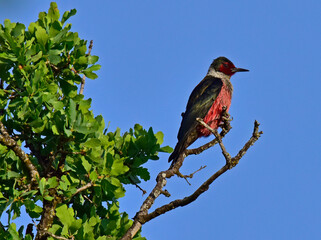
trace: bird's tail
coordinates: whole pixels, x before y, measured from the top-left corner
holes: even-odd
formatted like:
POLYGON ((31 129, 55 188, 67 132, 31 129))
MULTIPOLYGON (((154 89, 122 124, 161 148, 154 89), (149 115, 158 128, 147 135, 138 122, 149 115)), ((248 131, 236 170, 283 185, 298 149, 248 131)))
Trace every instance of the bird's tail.
POLYGON ((180 154, 184 151, 185 151, 186 147, 185 149, 183 142, 182 144, 182 141, 179 141, 176 145, 174 149, 174 150, 169 157, 168 162, 169 162, 173 161, 173 165, 176 162, 180 154))
POLYGON ((180 140, 178 142, 175 147, 173 152, 172 153, 169 157, 168 162, 174 161, 172 163, 172 165, 176 162, 179 157, 191 144, 195 142, 198 137, 197 138, 197 134, 188 134, 180 140))

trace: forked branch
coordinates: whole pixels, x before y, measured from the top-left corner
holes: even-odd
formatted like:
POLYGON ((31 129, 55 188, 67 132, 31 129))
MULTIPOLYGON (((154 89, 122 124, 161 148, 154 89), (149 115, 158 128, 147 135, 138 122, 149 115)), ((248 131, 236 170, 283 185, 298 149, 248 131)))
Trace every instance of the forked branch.
POLYGON ((254 123, 254 129, 251 137, 235 157, 231 157, 227 151, 221 139, 228 133, 231 128, 229 124, 229 119, 224 119, 224 127, 220 134, 215 129, 211 129, 202 119, 197 119, 201 124, 212 132, 215 137, 215 139, 204 145, 198 148, 187 150, 179 156, 176 162, 170 166, 168 170, 159 173, 156 179, 156 185, 144 202, 134 218, 134 221, 132 225, 121 239, 122 240, 129 240, 133 238, 140 229, 142 225, 156 217, 174 209, 178 207, 186 206, 194 201, 202 194, 209 189, 209 186, 220 176, 228 170, 237 165, 239 161, 247 151, 259 138, 263 132, 259 130, 259 124, 256 120, 254 123), (205 181, 199 188, 190 195, 182 199, 177 199, 154 210, 152 213, 147 213, 161 193, 165 191, 162 189, 166 186, 167 180, 179 172, 180 167, 181 167, 186 156, 193 154, 199 154, 218 143, 221 146, 222 153, 226 160, 226 164, 205 181))

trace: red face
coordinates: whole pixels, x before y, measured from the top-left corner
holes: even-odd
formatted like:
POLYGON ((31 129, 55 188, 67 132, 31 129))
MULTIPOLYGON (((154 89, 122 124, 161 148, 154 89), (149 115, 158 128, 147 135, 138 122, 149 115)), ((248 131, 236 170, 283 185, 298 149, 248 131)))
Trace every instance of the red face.
POLYGON ((227 62, 223 62, 220 67, 219 70, 221 72, 222 72, 227 75, 231 76, 236 72, 234 72, 231 70, 236 68, 235 67, 233 63, 227 62))

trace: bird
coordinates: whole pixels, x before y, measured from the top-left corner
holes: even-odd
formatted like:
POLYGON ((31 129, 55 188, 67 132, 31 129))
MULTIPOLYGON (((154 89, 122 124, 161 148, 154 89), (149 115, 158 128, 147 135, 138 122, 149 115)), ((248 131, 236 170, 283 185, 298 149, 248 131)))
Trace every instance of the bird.
POLYGON ((250 70, 242 68, 238 68, 227 58, 222 56, 213 60, 204 79, 196 86, 189 97, 185 112, 182 115, 182 120, 177 137, 178 141, 173 151, 169 157, 168 162, 174 161, 171 163, 174 164, 182 153, 199 138, 208 136, 212 133, 202 125, 195 119, 200 118, 213 129, 218 129, 222 121, 222 115, 224 111, 227 113, 230 107, 233 91, 233 87, 230 78, 237 72, 246 72, 250 70))

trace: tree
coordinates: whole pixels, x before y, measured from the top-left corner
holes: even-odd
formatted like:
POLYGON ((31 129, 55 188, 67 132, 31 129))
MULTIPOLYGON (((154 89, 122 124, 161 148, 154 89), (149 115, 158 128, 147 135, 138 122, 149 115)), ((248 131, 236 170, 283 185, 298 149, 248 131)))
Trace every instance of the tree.
MULTIPOLYGON (((234 158, 230 157, 221 140, 230 129, 229 119, 225 118, 223 129, 219 136, 216 130, 210 129, 216 138, 200 148, 187 150, 169 169, 158 174, 156 185, 144 202, 142 207, 133 220, 128 219, 128 213, 119 213, 119 205, 117 200, 125 195, 124 184, 138 185, 142 180, 146 181, 150 179, 150 174, 143 164, 151 160, 157 160, 159 152, 172 152, 169 146, 162 147, 163 137, 162 132, 154 133, 152 128, 146 130, 138 124, 121 135, 119 128, 114 132, 108 132, 102 116, 94 116, 91 110, 91 99, 85 99, 83 94, 86 77, 94 80, 98 76, 93 72, 101 69, 97 63, 99 57, 91 55, 92 40, 87 49, 87 41, 79 38, 77 33, 71 31, 71 25, 65 22, 76 13, 75 9, 65 12, 61 17, 56 3, 52 2, 48 11, 39 13, 39 19, 27 28, 21 23, 13 23, 6 19, 0 29, 0 215, 7 213, 8 222, 0 225, 0 239, 35 239, 39 240, 50 239, 97 239, 101 240, 114 239, 146 239, 140 236, 140 227, 150 220, 179 206, 183 206, 195 200, 221 174, 235 166, 248 149, 261 135, 257 121, 251 138, 234 158), (182 200, 176 200, 158 208, 152 213, 147 212, 160 194, 171 196, 164 188, 167 178, 176 175, 187 178, 178 172, 187 155, 200 153, 217 143, 220 145, 226 160, 226 165, 205 182, 196 192, 182 200), (12 220, 21 217, 22 205, 33 221, 17 229, 12 220)), ((200 124, 207 125, 200 119, 200 124)))
MULTIPOLYGON (((41 12, 37 21, 29 25, 28 30, 22 23, 13 23, 7 20, 0 27, 0 107, 1 111, 0 124, 0 189, 0 213, 7 211, 8 223, 1 226, 0 239, 32 239, 32 224, 24 237, 23 225, 18 231, 11 220, 20 217, 20 208, 24 206, 28 215, 35 220, 34 224, 37 225, 36 239, 54 239, 57 235, 64 239, 115 239, 121 237, 131 224, 126 213, 120 213, 117 200, 125 194, 123 184, 136 184, 143 180, 149 180, 149 171, 141 165, 150 160, 158 160, 157 152, 170 152, 170 147, 161 147, 163 136, 162 132, 154 133, 152 129, 146 130, 137 124, 122 135, 119 128, 114 132, 107 132, 102 116, 94 116, 91 110, 91 99, 85 99, 83 93, 85 77, 93 79, 98 78, 94 71, 101 69, 97 63, 99 57, 90 55, 91 44, 87 52, 87 41, 80 39, 77 33, 70 31, 72 25, 65 22, 76 13, 75 9, 64 13, 61 18, 56 3, 51 3, 48 13, 41 12)), ((136 239, 142 239, 138 233, 136 239)))

